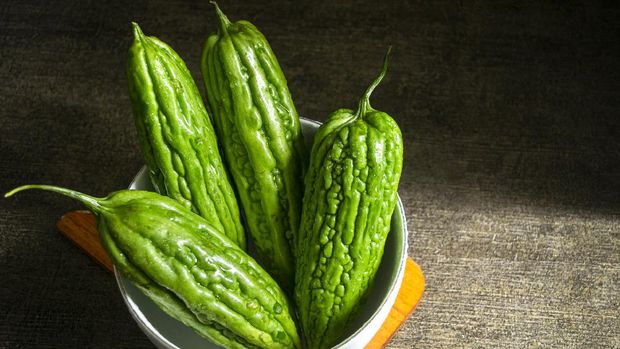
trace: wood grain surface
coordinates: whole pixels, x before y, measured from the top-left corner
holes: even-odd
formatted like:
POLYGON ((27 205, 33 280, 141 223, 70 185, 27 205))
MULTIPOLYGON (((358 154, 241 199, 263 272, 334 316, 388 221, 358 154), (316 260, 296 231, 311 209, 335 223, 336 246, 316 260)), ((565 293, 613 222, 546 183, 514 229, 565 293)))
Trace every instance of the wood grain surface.
MULTIPOLYGON (((377 349, 384 348, 389 341, 412 313, 423 294, 425 285, 423 273, 420 268, 411 258, 407 257, 405 272, 401 286, 394 304, 384 323, 366 347, 366 349, 377 349)), ((109 272, 113 273, 113 264, 100 242, 94 216, 86 211, 73 211, 65 214, 58 220, 57 226, 60 231, 64 235, 109 272)))
POLYGON ((409 257, 407 257, 405 273, 402 284, 394 304, 387 318, 380 329, 366 347, 366 349, 378 349, 383 348, 388 344, 390 340, 404 324, 414 311, 416 306, 422 297, 425 287, 425 280, 421 268, 409 257))
POLYGON ((83 250, 88 255, 108 271, 113 273, 113 265, 112 261, 104 249, 100 242, 99 235, 97 229, 94 215, 86 211, 71 211, 63 215, 57 222, 57 227, 61 233, 83 250))
MULTIPOLYGON (((535 1, 306 1, 261 0, 249 2, 221 1, 220 5, 231 19, 249 18, 266 35, 283 69, 300 115, 323 121, 334 109, 355 107, 359 95, 378 72, 387 44, 393 45, 388 74, 371 99, 372 106, 392 114, 403 131, 405 160, 399 192, 405 207, 409 232, 409 255, 421 265, 428 284, 421 304, 388 344, 388 348, 620 348, 620 54, 620 3, 599 1, 567 2, 535 1)), ((25 183, 57 184, 98 196, 126 187, 142 165, 125 79, 126 53, 131 42, 130 21, 138 21, 145 32, 168 42, 183 58, 199 83, 199 57, 203 40, 217 23, 208 1, 155 0, 115 1, 31 1, 5 0, 0 9, 0 192, 25 183)), ((56 231, 55 222, 65 212, 83 208, 77 203, 50 193, 26 192, 0 201, 0 348, 153 348, 129 315, 110 276, 56 231)))

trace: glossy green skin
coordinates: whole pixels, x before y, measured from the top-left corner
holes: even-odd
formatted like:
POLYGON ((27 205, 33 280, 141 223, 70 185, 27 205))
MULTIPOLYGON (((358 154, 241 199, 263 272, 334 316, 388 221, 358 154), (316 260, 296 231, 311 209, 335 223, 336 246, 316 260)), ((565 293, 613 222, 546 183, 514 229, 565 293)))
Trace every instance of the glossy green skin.
POLYGON ((172 197, 185 207, 201 215, 213 226, 223 232, 245 250, 246 245, 245 236, 235 195, 219 153, 216 136, 198 90, 184 62, 169 46, 154 37, 148 37, 143 34, 138 26, 134 22, 134 41, 130 49, 127 70, 129 88, 140 144, 152 183, 159 193, 172 197))
POLYGON ((240 197, 250 234, 266 269, 287 289, 292 287, 294 263, 291 247, 295 245, 300 220, 305 162, 305 149, 298 115, 291 99, 283 73, 265 37, 250 23, 246 21, 231 23, 216 6, 220 22, 219 31, 207 38, 202 54, 201 65, 209 105, 228 166, 240 197))
POLYGON ((120 272, 130 280, 164 311, 213 342, 228 348, 301 348, 300 342, 286 296, 273 279, 248 255, 231 240, 209 224, 205 219, 190 211, 174 200, 156 193, 136 190, 124 190, 112 193, 107 198, 95 198, 63 188, 48 186, 23 186, 6 195, 25 189, 41 189, 55 191, 82 201, 96 216, 102 244, 120 272))
POLYGON ((398 125, 388 114, 372 109, 367 101, 373 86, 363 99, 357 112, 346 109, 339 110, 330 115, 326 123, 319 128, 314 141, 308 173, 306 179, 296 270, 295 298, 302 328, 309 349, 328 348, 338 343, 350 324, 371 285, 382 258, 385 242, 390 229, 391 219, 397 199, 397 190, 402 167, 402 137, 398 125))

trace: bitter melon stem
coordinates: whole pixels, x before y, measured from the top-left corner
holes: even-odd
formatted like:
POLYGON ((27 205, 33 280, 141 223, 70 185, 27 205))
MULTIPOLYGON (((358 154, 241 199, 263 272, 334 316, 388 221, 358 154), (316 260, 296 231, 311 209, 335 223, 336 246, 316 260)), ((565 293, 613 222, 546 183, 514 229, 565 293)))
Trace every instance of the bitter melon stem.
POLYGON ((227 35, 228 28, 231 24, 230 20, 227 17, 221 10, 218 5, 215 1, 210 1, 210 3, 214 5, 219 22, 219 31, 220 31, 222 35, 227 35))
POLYGON ((35 189, 50 191, 58 193, 69 197, 77 200, 81 202, 86 206, 94 213, 98 214, 102 209, 100 202, 102 199, 93 197, 83 193, 76 191, 60 187, 48 185, 23 185, 12 190, 8 192, 3 196, 6 198, 10 197, 16 193, 24 190, 35 189))
POLYGON ((389 46, 384 58, 383 66, 380 73, 366 90, 360 100, 358 105, 358 109, 355 114, 356 118, 365 115, 367 111, 372 110, 369 99, 374 90, 379 84, 383 79, 387 71, 388 61, 388 57, 393 47, 389 46))
POLYGON ((136 22, 131 22, 133 30, 134 38, 135 40, 140 41, 144 38, 144 34, 139 26, 136 22))

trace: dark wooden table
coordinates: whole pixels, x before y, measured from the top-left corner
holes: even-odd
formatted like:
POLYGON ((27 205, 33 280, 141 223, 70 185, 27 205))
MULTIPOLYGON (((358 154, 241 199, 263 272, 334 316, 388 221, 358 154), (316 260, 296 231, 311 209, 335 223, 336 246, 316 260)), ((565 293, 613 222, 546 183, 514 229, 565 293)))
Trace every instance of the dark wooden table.
MULTIPOLYGON (((312 1, 304 2, 275 0, 242 4, 223 0, 220 5, 232 19, 248 18, 264 32, 281 62, 300 114, 320 120, 339 107, 354 107, 358 96, 377 73, 388 43, 394 46, 387 78, 372 97, 373 106, 392 114, 402 127, 405 143, 405 162, 400 191, 408 215, 410 253, 427 275, 427 292, 413 316, 391 341, 390 348, 425 348, 620 347, 620 7, 596 2, 577 4, 480 1, 392 2, 312 1)), ((129 21, 138 21, 146 32, 167 41, 183 57, 199 82, 199 54, 204 39, 217 25, 208 1, 81 1, 34 2, 8 0, 0 5, 0 191, 25 183, 55 183, 99 196, 124 187, 142 165, 126 88, 125 61, 131 38, 129 21)), ((32 191, 10 200, 0 199, 0 348, 152 348, 127 312, 112 278, 58 233, 54 223, 66 211, 81 207, 74 202, 51 194, 32 191)))

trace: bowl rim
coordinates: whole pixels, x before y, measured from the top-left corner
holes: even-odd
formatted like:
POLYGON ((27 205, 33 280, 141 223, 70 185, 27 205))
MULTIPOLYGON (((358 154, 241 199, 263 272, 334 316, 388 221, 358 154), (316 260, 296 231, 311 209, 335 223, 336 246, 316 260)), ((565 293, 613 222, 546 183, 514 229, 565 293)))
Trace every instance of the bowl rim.
MULTIPOLYGON (((123 300, 127 307, 131 316, 149 339, 154 344, 159 347, 164 346, 171 349, 182 349, 170 341, 155 328, 148 319, 146 315, 141 311, 139 306, 133 302, 133 300, 128 296, 128 292, 122 279, 120 273, 118 273, 116 268, 114 265, 113 269, 116 282, 122 295, 123 300)), ((142 171, 141 169, 138 173, 139 176, 142 171)))
MULTIPOLYGON (((356 331, 345 338, 331 349, 336 349, 344 347, 359 339, 364 340, 364 346, 371 340, 383 324, 389 313, 396 299, 398 292, 402 286, 404 276, 408 250, 408 233, 407 220, 403 204, 398 192, 396 206, 401 219, 403 242, 400 249, 398 250, 399 264, 395 282, 392 283, 386 295, 372 314, 356 331), (373 327, 377 327, 372 330, 372 336, 365 338, 361 334, 373 327)), ((125 282, 115 266, 113 266, 114 276, 122 297, 132 317, 148 338, 155 344, 171 349, 182 349, 172 342, 158 331, 151 323, 145 314, 141 311, 139 306, 132 300, 125 286, 125 282)), ((148 175, 146 165, 143 165, 134 177, 128 187, 130 189, 135 190, 138 179, 148 175)), ((318 128, 323 124, 318 121, 300 116, 300 121, 304 121, 318 128)))

